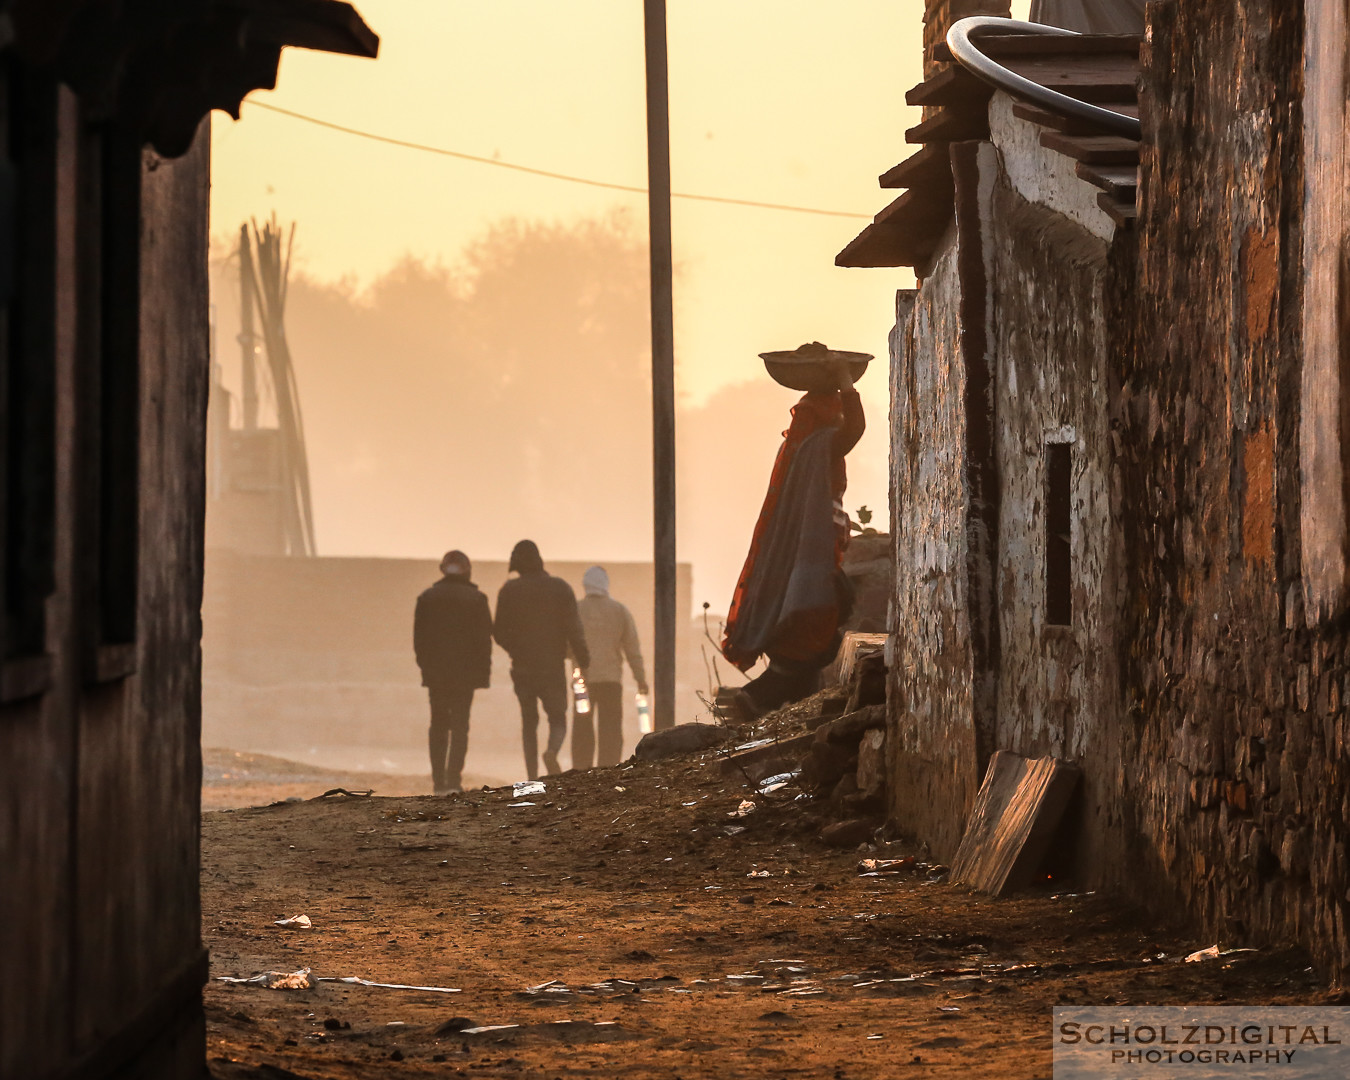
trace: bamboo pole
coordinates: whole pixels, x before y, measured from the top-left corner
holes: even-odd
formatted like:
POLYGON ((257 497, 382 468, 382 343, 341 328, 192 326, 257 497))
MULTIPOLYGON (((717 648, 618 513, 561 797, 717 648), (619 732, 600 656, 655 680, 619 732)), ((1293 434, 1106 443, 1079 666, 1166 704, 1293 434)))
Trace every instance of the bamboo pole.
POLYGON ((676 580, 676 523, 673 324, 668 81, 665 0, 644 0, 648 169, 652 361, 655 638, 654 675, 654 727, 659 730, 675 726, 676 580))
POLYGON ((255 279, 251 240, 247 224, 241 225, 239 250, 240 260, 240 310, 241 314, 239 341, 241 347, 242 417, 244 431, 253 431, 257 428, 258 395, 256 363, 257 345, 254 322, 255 279))
POLYGON ((284 329, 285 303, 295 226, 283 245, 283 235, 274 218, 260 229, 254 224, 253 237, 256 248, 256 272, 254 276, 254 298, 260 315, 277 410, 282 471, 283 501, 287 554, 310 556, 316 554, 311 493, 303 422, 294 367, 284 329))

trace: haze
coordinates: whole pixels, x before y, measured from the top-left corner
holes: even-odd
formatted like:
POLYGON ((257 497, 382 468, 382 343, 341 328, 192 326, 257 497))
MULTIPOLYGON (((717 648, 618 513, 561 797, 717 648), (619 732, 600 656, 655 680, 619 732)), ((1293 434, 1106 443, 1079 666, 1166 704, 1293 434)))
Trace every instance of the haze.
MULTIPOLYGON (((274 213, 300 227, 289 327, 310 445, 319 553, 426 557, 458 545, 480 558, 502 558, 515 538, 530 534, 551 558, 644 560, 650 557, 649 429, 646 365, 645 199, 381 144, 246 105, 239 124, 218 116, 213 131, 213 227, 223 260, 241 221, 274 213), (521 272, 486 279, 499 255, 521 272)), ((887 200, 875 177, 908 154, 902 131, 918 120, 902 96, 920 77, 921 4, 868 0, 842 4, 681 0, 669 12, 673 189, 857 213, 856 219, 682 201, 674 202, 676 355, 680 413, 680 560, 694 563, 694 599, 725 609, 793 394, 768 381, 756 353, 815 340, 879 355, 862 384, 870 431, 850 458, 849 509, 867 504, 886 525, 886 340, 895 289, 911 284, 907 272, 837 270, 832 257, 887 200)), ((596 0, 559 4, 513 0, 488 7, 451 0, 362 0, 358 8, 383 39, 378 62, 288 51, 276 91, 250 99, 380 135, 610 182, 645 186, 641 4, 596 0)), ((215 273, 219 352, 228 385, 236 379, 235 292, 227 263, 215 273)))

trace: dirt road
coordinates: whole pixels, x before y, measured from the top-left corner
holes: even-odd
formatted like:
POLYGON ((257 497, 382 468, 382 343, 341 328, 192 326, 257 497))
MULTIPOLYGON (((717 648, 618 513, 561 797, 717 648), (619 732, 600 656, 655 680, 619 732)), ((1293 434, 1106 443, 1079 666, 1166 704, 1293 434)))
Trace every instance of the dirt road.
MULTIPOLYGON (((341 798, 205 814, 203 842, 204 935, 213 960, 207 993, 209 1061, 217 1080, 441 1076, 811 1077, 852 1078, 908 1076, 1049 1077, 1051 1008, 1057 1004, 1319 1003, 1327 994, 1299 954, 1257 952, 1201 963, 1181 963, 1185 953, 1212 944, 1133 919, 1102 897, 1038 896, 996 901, 915 874, 862 878, 858 852, 831 851, 817 843, 814 808, 785 790, 744 818, 729 817, 748 793, 709 762, 689 761, 580 772, 550 779, 546 793, 519 799, 507 788, 443 798, 341 798), (322 981, 309 990, 273 990, 216 980, 304 968, 319 977, 457 989, 457 994, 322 981), (312 929, 278 929, 274 919, 308 914, 312 929)), ((889 844, 873 855, 896 858, 905 848, 889 844)))

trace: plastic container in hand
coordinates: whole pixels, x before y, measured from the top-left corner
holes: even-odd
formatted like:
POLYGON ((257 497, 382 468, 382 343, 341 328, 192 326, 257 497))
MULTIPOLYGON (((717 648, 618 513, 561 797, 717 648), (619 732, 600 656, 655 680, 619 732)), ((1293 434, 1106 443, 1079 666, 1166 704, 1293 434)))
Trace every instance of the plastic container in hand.
POLYGON ((635 699, 640 734, 651 733, 654 729, 647 695, 638 692, 635 699))
POLYGON ((572 686, 574 702, 574 710, 577 715, 585 715, 589 713, 591 707, 588 693, 584 677, 579 667, 573 667, 572 686))

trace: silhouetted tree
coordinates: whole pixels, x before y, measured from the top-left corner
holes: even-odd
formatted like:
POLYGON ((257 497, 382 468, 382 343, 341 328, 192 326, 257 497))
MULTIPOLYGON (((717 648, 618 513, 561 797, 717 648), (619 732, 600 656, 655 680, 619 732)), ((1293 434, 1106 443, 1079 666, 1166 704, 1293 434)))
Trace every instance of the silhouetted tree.
MULTIPOLYGON (((646 253, 623 216, 561 224, 509 221, 490 228, 452 269, 406 258, 364 290, 295 277, 288 302, 288 329, 307 421, 321 551, 427 555, 452 544, 500 557, 521 535, 532 535, 561 555, 639 558, 649 544, 650 494, 646 253)), ((218 265, 217 300, 222 360, 230 362, 235 332, 230 272, 218 265)))
POLYGON ((588 519, 587 528, 609 533, 602 548, 641 546, 649 534, 650 470, 648 452, 650 426, 646 247, 633 237, 624 218, 614 217, 563 225, 511 221, 493 228, 466 251, 466 363, 495 378, 495 392, 489 402, 494 432, 494 457, 514 473, 520 498, 538 515, 538 528, 554 529, 574 519, 588 519))

